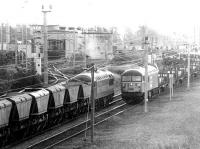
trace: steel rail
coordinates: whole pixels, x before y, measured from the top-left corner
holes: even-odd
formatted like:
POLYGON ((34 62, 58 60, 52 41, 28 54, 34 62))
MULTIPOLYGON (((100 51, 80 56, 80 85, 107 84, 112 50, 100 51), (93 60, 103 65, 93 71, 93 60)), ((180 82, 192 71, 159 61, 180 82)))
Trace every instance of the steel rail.
MULTIPOLYGON (((34 138, 35 137, 42 135, 46 133, 48 133, 48 131, 50 131, 60 127, 64 125, 74 121, 78 119, 79 118, 85 114, 80 114, 82 115, 77 116, 72 119, 70 119, 56 125, 42 131, 27 137, 20 140, 12 143, 5 146, 4 145, 4 149, 5 149, 16 146, 16 145, 20 145, 21 144, 25 141, 27 141, 34 138)), ((116 103, 121 101, 121 99, 116 99, 118 98, 122 95, 120 94, 116 94, 118 95, 114 95, 113 99, 114 99, 110 104, 109 102, 109 106, 110 106, 116 103)), ((104 108, 100 110, 106 109, 104 108)))
MULTIPOLYGON (((90 121, 91 120, 86 120, 67 129, 50 137, 40 141, 34 144, 30 145, 27 149, 35 149, 33 148, 41 149, 39 148, 46 149, 51 148, 56 145, 64 141, 74 137, 89 129, 91 127, 84 128, 86 123, 89 123, 90 121), (78 128, 78 132, 71 133, 74 131, 77 131, 78 128), (69 137, 66 137, 67 136, 69 137)), ((128 105, 125 103, 122 104, 117 106, 113 108, 95 116, 95 118, 96 120, 102 116, 104 116, 113 112, 116 110, 120 110, 119 109, 124 107, 128 105)), ((118 113, 111 114, 111 116, 109 116, 95 123, 95 125, 97 125, 101 123, 106 120, 107 120, 115 115, 116 115, 125 111, 123 108, 123 110, 116 112, 118 113)))

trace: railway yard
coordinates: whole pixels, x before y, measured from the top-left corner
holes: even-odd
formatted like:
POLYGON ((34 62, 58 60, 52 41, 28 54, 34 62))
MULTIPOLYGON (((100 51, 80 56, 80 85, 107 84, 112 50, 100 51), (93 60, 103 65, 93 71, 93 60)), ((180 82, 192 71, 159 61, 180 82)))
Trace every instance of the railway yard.
MULTIPOLYGON (((94 71, 94 84, 92 84, 92 77, 91 72, 85 71, 78 74, 66 81, 62 81, 45 88, 28 88, 18 92, 8 94, 0 100, 2 108, 0 112, 4 113, 1 118, 1 123, 5 125, 2 128, 1 144, 3 148, 12 148, 16 149, 20 148, 35 149, 64 148, 132 148, 178 147, 187 147, 192 144, 188 143, 191 132, 184 130, 182 134, 172 134, 175 132, 181 133, 186 126, 182 126, 180 123, 187 121, 183 118, 188 114, 188 119, 195 108, 198 104, 198 84, 200 84, 199 77, 199 56, 194 54, 190 57, 191 61, 189 89, 188 84, 188 75, 186 68, 183 64, 188 61, 185 54, 173 53, 167 53, 172 55, 164 55, 162 61, 157 61, 159 65, 148 64, 148 76, 149 80, 147 85, 145 84, 144 75, 145 70, 142 62, 124 64, 108 66, 94 71), (171 94, 170 75, 169 71, 173 70, 173 80, 174 95, 171 94), (148 86, 148 96, 149 102, 144 101, 145 90, 145 86, 148 86), (92 97, 94 100, 95 113, 92 113, 92 97), (93 144, 89 143, 91 135, 93 136, 93 144), (187 104, 192 106, 192 108, 185 107, 187 104), (190 105, 187 102, 189 97, 193 99, 189 99, 190 105), (93 133, 89 130, 94 127, 93 133), (90 121, 93 117, 95 121, 90 121), (185 111, 190 109, 193 111, 185 111), (179 109, 184 111, 178 111, 179 109)), ((64 76, 64 73, 59 72, 64 76)))
POLYGON ((79 136, 55 146, 54 149, 72 148, 77 149, 81 148, 86 149, 102 149, 100 148, 109 149, 130 149, 134 148, 143 149, 147 148, 154 149, 158 149, 162 148, 166 149, 196 149, 200 148, 200 139, 199 141, 200 125, 199 127, 200 120, 199 116, 200 112, 199 103, 200 105, 199 94, 200 96, 199 89, 200 81, 198 77, 198 79, 193 80, 190 91, 187 90, 186 86, 181 87, 175 89, 175 93, 172 101, 169 101, 169 94, 164 94, 153 100, 148 103, 148 113, 144 113, 143 109, 143 105, 138 105, 132 108, 130 108, 124 112, 117 115, 102 123, 95 127, 95 140, 93 144, 90 143, 90 139, 88 135, 86 142, 83 139, 84 135, 79 136))
POLYGON ((104 148, 108 149, 113 148, 113 149, 144 148, 173 148, 177 149, 181 148, 188 149, 188 148, 197 149, 200 147, 199 140, 199 136, 200 126, 198 125, 200 121, 199 116, 199 92, 200 78, 197 76, 191 80, 191 87, 188 91, 185 80, 181 86, 175 88, 175 92, 171 101, 169 97, 169 89, 163 92, 158 96, 151 99, 148 103, 148 112, 144 112, 144 105, 141 103, 133 105, 127 105, 121 98, 120 94, 115 95, 113 102, 106 108, 96 112, 95 117, 95 126, 94 143, 90 143, 90 123, 86 113, 66 123, 61 124, 40 134, 38 134, 34 137, 27 139, 7 147, 5 148, 13 149, 30 148, 45 149, 49 148, 60 149, 66 148, 67 149, 84 149, 93 148, 97 149, 104 148))
POLYGON ((27 0, 19 0, 22 2, 16 2, 12 0, 1 5, 0 46, 0 149, 200 149, 200 23, 198 19, 199 4, 193 2, 187 3, 183 1, 179 2, 158 2, 150 2, 146 0, 138 1, 100 1, 84 0, 69 1, 41 0, 37 1, 27 0), (39 5, 41 10, 39 15, 39 5), (188 11, 189 6, 192 10, 188 11))

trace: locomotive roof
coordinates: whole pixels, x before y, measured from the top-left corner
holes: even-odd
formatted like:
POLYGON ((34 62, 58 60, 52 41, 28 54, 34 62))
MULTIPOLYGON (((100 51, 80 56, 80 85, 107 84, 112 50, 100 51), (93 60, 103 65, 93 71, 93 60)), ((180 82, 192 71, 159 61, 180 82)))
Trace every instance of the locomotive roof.
MULTIPOLYGON (((113 74, 109 71, 105 70, 97 70, 94 74, 94 81, 97 81, 101 80, 114 78, 113 74)), ((78 82, 79 78, 81 82, 82 81, 91 82, 91 72, 84 72, 80 74, 79 74, 72 79, 72 81, 77 79, 78 82)))
MULTIPOLYGON (((145 74, 145 67, 137 66, 136 67, 126 70, 121 74, 123 75, 129 73, 134 73, 132 72, 139 74, 137 75, 141 74, 143 77, 145 74)), ((156 66, 150 65, 148 63, 148 74, 151 74, 157 72, 157 74, 159 70, 158 69, 156 66)))

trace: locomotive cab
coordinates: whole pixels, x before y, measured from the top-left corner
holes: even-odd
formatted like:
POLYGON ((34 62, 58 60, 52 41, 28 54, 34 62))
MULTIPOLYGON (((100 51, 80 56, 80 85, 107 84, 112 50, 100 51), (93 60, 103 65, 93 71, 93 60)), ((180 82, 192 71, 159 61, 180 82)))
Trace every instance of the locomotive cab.
POLYGON ((143 78, 141 73, 137 70, 135 69, 131 69, 126 71, 122 74, 121 81, 121 87, 122 97, 126 102, 130 103, 134 100, 133 98, 141 97, 142 95, 143 78))
MULTIPOLYGON (((144 97, 145 85, 145 68, 140 66, 136 66, 135 68, 124 71, 121 76, 121 88, 122 98, 128 103, 135 103, 143 101, 144 97)), ((158 68, 154 66, 150 65, 148 65, 148 81, 147 85, 148 93, 150 98, 154 96, 156 94, 158 94, 158 68)))
POLYGON ((122 75, 122 81, 121 79, 122 85, 122 91, 125 92, 123 91, 128 92, 141 92, 142 80, 142 74, 136 70, 130 70, 126 72, 122 75))

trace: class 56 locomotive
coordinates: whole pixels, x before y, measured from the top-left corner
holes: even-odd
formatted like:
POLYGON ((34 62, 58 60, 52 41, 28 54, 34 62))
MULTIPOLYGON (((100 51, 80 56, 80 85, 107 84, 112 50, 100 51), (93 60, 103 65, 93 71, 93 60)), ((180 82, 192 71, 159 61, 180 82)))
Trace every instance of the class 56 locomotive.
MULTIPOLYGON (((134 66, 133 68, 125 70, 121 75, 121 91, 123 100, 127 103, 137 103, 142 102, 144 98, 145 86, 145 70, 144 66, 134 66)), ((149 64, 148 67, 148 81, 147 85, 148 93, 148 97, 150 98, 159 93, 159 89, 158 74, 159 71, 157 67, 149 64)))

